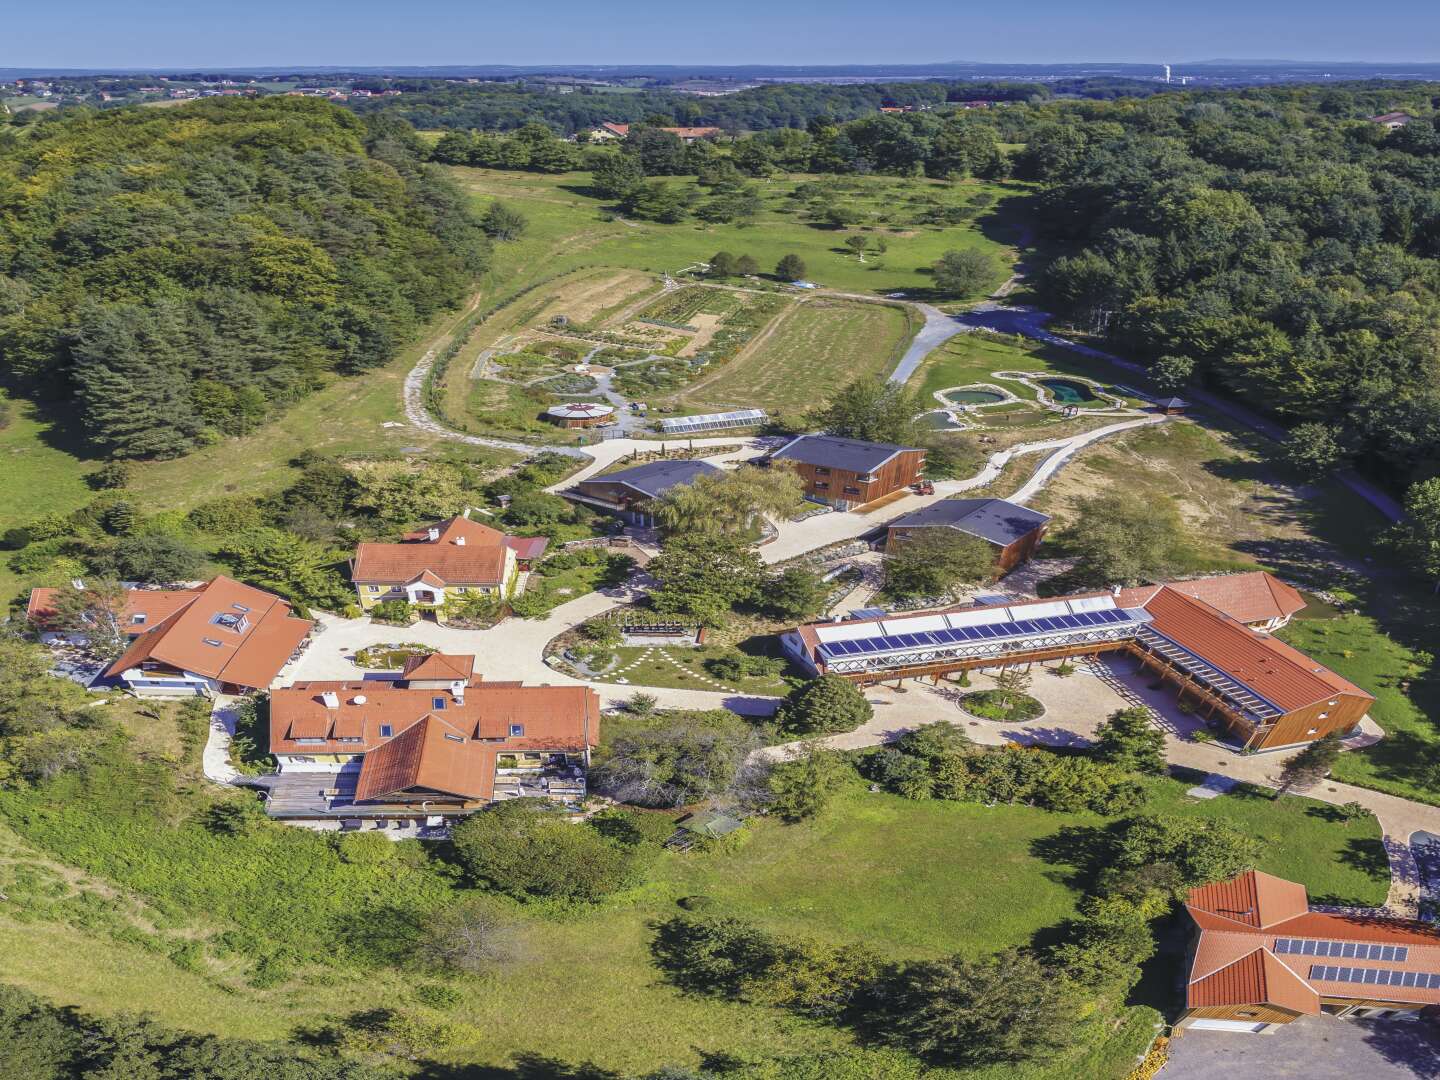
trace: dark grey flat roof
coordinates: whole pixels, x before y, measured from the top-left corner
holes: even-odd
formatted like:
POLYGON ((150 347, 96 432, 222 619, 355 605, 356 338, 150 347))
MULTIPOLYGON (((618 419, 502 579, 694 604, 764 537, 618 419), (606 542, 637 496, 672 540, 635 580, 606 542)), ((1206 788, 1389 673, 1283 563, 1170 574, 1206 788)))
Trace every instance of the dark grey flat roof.
POLYGON ((950 527, 1004 547, 1025 536, 1050 520, 1048 516, 1007 500, 978 498, 974 499, 946 499, 901 517, 890 523, 891 528, 906 528, 936 526, 950 527))
POLYGON ((798 437, 774 453, 773 458, 780 458, 862 474, 874 471, 897 454, 914 448, 893 444, 873 442, 822 435, 806 435, 798 437))
POLYGON ((676 460, 651 462, 616 472, 589 477, 581 483, 590 482, 621 483, 631 487, 651 498, 657 497, 674 486, 691 484, 701 475, 720 473, 720 469, 704 461, 692 460, 676 460))

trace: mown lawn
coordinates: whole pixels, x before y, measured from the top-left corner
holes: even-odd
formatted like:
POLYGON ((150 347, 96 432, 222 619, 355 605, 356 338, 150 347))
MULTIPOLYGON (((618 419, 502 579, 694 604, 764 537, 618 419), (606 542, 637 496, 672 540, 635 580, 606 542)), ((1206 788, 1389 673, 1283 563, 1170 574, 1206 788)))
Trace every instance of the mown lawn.
POLYGON ((817 388, 833 388, 867 375, 882 375, 890 371, 918 324, 918 319, 899 306, 817 299, 793 305, 751 348, 711 377, 705 377, 675 396, 674 403, 686 410, 752 407, 766 408, 772 415, 800 416, 816 404, 817 388))

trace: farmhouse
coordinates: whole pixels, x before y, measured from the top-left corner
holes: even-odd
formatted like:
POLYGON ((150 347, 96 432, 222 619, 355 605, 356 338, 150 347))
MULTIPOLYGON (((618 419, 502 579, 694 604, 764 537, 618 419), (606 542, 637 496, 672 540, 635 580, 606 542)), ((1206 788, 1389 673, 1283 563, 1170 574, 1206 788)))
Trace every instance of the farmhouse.
POLYGON ((1257 1033, 1306 1015, 1325 1014, 1373 1018, 1409 1013, 1440 1004, 1440 929, 1425 923, 1382 917, 1332 914, 1310 910, 1305 886, 1252 870, 1233 879, 1192 889, 1185 904, 1195 928, 1190 951, 1185 1011, 1174 1026, 1175 1034, 1202 1029, 1257 1033))
POLYGON ((806 498, 845 511, 873 501, 906 487, 917 479, 924 467, 926 453, 923 449, 823 435, 804 435, 793 439, 765 459, 766 464, 779 461, 793 465, 802 478, 806 498))
POLYGON ((648 504, 674 487, 691 484, 703 475, 720 475, 722 470, 706 462, 693 460, 670 460, 650 462, 615 472, 591 477, 580 482, 567 493, 587 503, 615 512, 631 524, 647 527, 653 523, 648 512, 648 504))
MULTIPOLYGON (((955 671, 1125 651, 1170 687, 1203 718, 1226 728, 1248 750, 1267 750, 1296 745, 1355 728, 1375 698, 1293 648, 1184 590, 1205 591, 1193 581, 1179 584, 1024 601, 807 625, 781 635, 783 647, 801 665, 815 674, 836 673, 864 685, 916 677, 939 677, 955 671)), ((1229 600, 1224 588, 1210 593, 1218 604, 1229 600)))
POLYGON ((475 657, 437 654, 413 658, 401 672, 379 680, 304 682, 271 692, 270 751, 276 757, 278 774, 268 786, 270 815, 293 820, 378 819, 439 825, 444 817, 468 813, 494 800, 525 796, 574 803, 585 796, 585 770, 600 733, 599 695, 587 687, 526 687, 516 682, 486 682, 474 672, 475 657))
POLYGON ((1393 111, 1368 118, 1370 122, 1383 127, 1388 131, 1394 131, 1407 125, 1415 118, 1402 111, 1393 111))
POLYGON ((508 597, 513 593, 520 572, 527 569, 546 550, 548 539, 511 536, 461 515, 406 535, 400 543, 360 543, 350 566, 359 604, 365 611, 385 600, 402 600, 431 610, 444 606, 448 601, 476 594, 508 597))
MULTIPOLYGON (((722 128, 702 126, 700 127, 663 127, 658 129, 675 135, 688 145, 699 139, 711 138, 722 134, 722 128)), ((628 136, 632 125, 625 123, 604 122, 589 132, 592 139, 603 141, 614 139, 622 139, 628 136)))
POLYGON ((269 687, 286 663, 303 651, 314 623, 290 616, 290 605, 275 595, 242 584, 222 575, 196 589, 173 592, 155 608, 147 601, 137 600, 133 616, 144 615, 147 628, 133 637, 127 650, 104 671, 105 677, 117 679, 132 691, 144 695, 185 695, 241 692, 269 687))
POLYGON ((887 533, 886 549, 893 552, 927 529, 947 529, 984 540, 995 549, 997 571, 1003 575, 1030 558, 1043 535, 1050 518, 1026 507, 998 498, 946 499, 901 517, 890 523, 887 533))

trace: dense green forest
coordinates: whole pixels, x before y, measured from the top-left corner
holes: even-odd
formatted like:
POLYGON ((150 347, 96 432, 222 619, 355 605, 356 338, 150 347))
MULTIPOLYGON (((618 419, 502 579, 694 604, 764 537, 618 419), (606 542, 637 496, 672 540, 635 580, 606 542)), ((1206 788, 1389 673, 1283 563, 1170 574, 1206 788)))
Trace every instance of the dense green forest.
POLYGON ((1408 96, 1417 118, 1394 133, 1362 118, 1394 105, 1398 93, 1317 89, 1169 97, 1076 108, 1033 130, 1025 156, 1036 177, 1048 182, 1038 213, 1050 250, 1069 253, 1054 261, 1039 283, 1042 302, 1084 329, 1103 333, 1123 354, 1158 365, 1177 378, 1207 383, 1299 429, 1303 440, 1329 449, 1315 463, 1324 467, 1353 460, 1396 488, 1440 474, 1440 129, 1432 109, 1433 86, 1408 96))
POLYGON ((458 192, 433 168, 408 126, 392 118, 362 119, 321 101, 279 98, 199 102, 180 109, 71 110, 20 129, 0 129, 0 379, 30 397, 77 400, 86 434, 96 449, 120 457, 169 457, 226 434, 242 433, 335 375, 384 364, 429 315, 455 301, 486 262, 489 243, 458 192))

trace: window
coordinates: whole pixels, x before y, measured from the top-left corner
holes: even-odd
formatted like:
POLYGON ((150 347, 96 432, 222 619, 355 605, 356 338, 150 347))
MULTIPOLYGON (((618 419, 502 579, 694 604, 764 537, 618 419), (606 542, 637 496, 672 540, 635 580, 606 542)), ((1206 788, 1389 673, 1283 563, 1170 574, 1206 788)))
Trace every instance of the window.
POLYGON ((509 732, 511 737, 522 737, 524 734, 524 728, 523 724, 511 724, 509 727, 509 732))
POLYGON ((216 647, 221 647, 222 643, 219 640, 207 637, 202 639, 203 643, 209 646, 216 647))
POLYGON ((818 489, 828 489, 830 485, 828 481, 816 481, 814 486, 818 489))
POLYGON ((445 733, 443 737, 447 740, 462 743, 465 741, 463 736, 451 733, 445 733))
POLYGON ((146 622, 148 616, 144 613, 135 613, 131 615, 130 623, 135 624, 142 624, 146 622))
POLYGON ((296 738, 295 743, 303 745, 323 745, 327 741, 323 738, 305 737, 303 738, 296 738))
POLYGON ((829 467, 816 466, 815 470, 816 476, 822 475, 826 476, 830 475, 831 471, 829 467))
POLYGON ((437 711, 443 711, 446 706, 446 699, 440 696, 432 697, 432 708, 437 711))
POLYGON ((389 724, 380 725, 379 733, 382 738, 390 738, 393 734, 393 726, 389 724))
POLYGON ((371 585, 367 586, 369 593, 380 593, 380 586, 376 585, 371 585))
POLYGON ((248 619, 245 615, 228 612, 219 612, 213 616, 210 622, 224 629, 237 633, 243 633, 249 626, 248 619))
POLYGON ((231 605, 233 609, 243 614, 249 613, 251 609, 243 604, 235 603, 231 605))
POLYGON ((853 495, 857 495, 861 494, 861 489, 857 487, 846 485, 843 490, 844 490, 845 494, 853 495))

